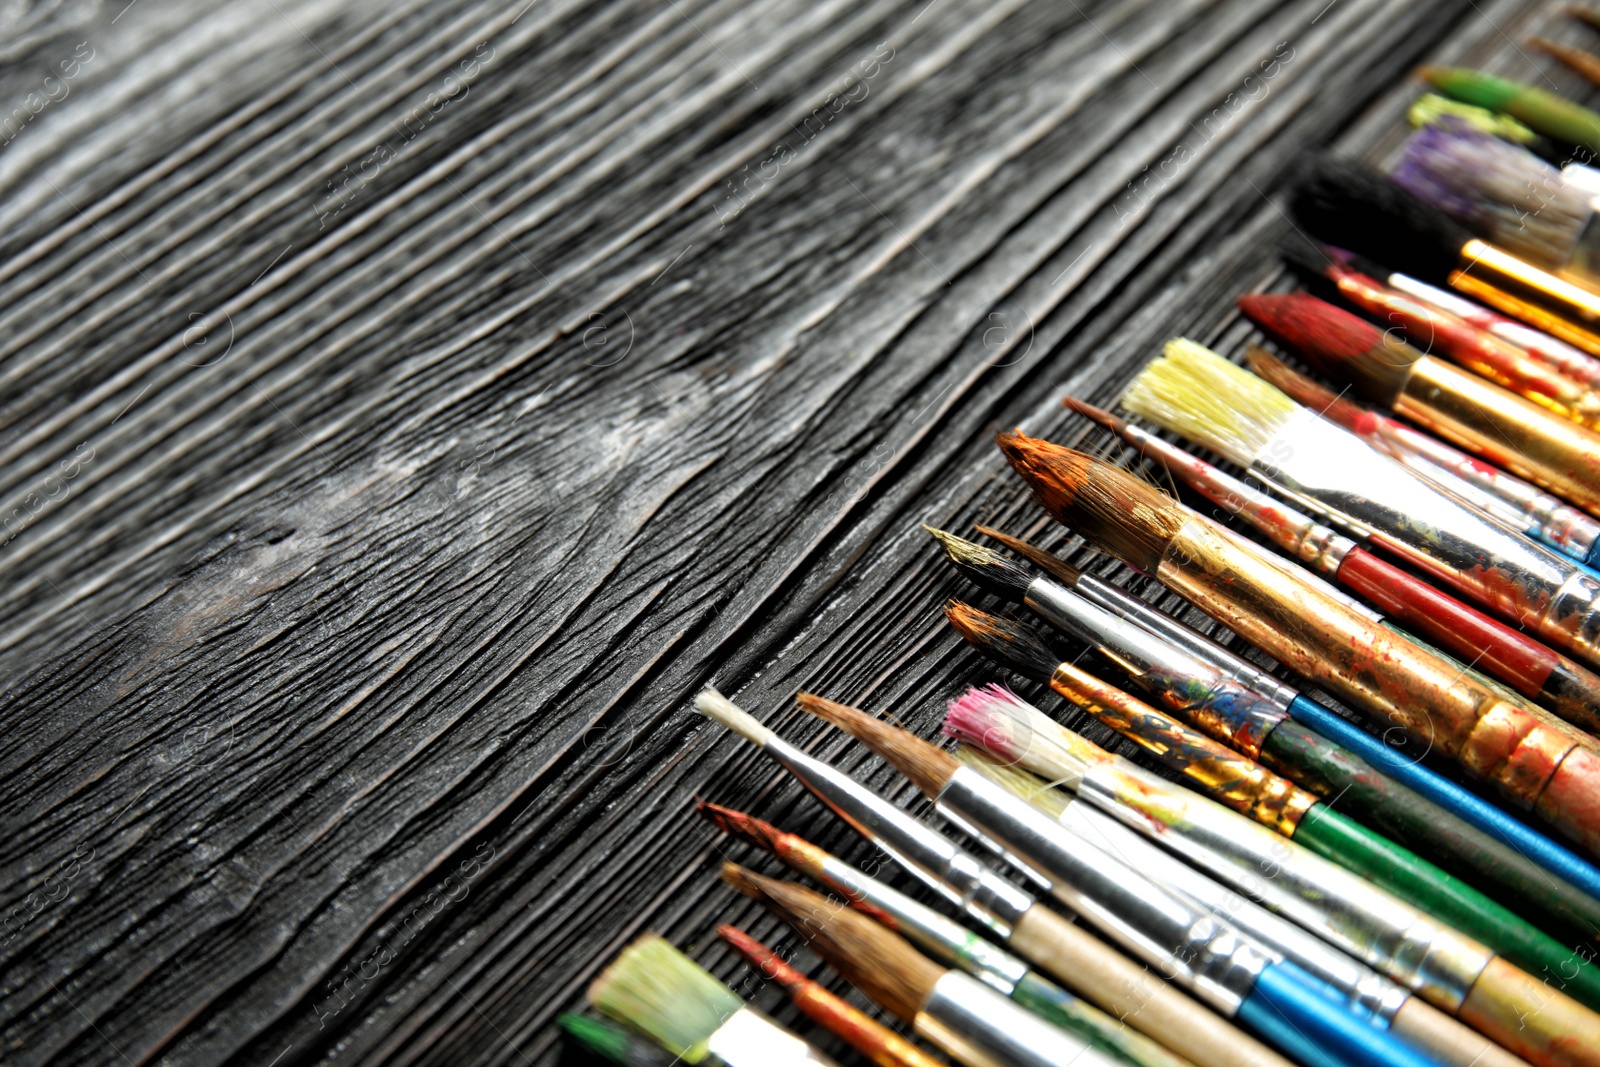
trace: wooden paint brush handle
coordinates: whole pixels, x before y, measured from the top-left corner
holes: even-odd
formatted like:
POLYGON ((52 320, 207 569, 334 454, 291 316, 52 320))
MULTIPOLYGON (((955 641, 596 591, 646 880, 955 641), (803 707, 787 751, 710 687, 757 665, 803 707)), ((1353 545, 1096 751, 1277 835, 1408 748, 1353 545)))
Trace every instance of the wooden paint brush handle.
POLYGON ((1391 1021, 1390 1029, 1394 1034, 1448 1067, 1528 1067, 1527 1061, 1516 1056, 1486 1036, 1470 1028, 1415 995, 1407 999, 1391 1021))
MULTIPOLYGON (((1600 1067, 1600 1016, 1499 957, 1492 960, 1474 984, 1458 1012, 1457 1017, 1538 1067, 1600 1067)), ((1581 966, 1594 966, 1579 960, 1581 966)))
POLYGON ((1092 1003, 1192 1061, 1198 1067, 1291 1067, 1289 1061, 1170 984, 1147 967, 1136 962, 1042 904, 1034 904, 1017 923, 1010 939, 1011 947, 1092 1003))

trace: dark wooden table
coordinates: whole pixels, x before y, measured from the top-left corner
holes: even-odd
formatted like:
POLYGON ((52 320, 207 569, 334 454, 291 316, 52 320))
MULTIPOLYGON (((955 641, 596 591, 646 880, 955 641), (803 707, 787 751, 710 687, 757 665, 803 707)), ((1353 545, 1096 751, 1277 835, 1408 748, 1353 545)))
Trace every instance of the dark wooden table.
POLYGON ((627 939, 654 927, 769 1008, 782 1003, 711 937, 725 917, 777 938, 778 928, 714 881, 722 853, 751 859, 691 816, 695 794, 747 807, 855 856, 866 855, 807 797, 688 707, 710 681, 783 730, 905 797, 876 761, 796 716, 788 699, 800 687, 893 713, 927 735, 962 684, 997 676, 944 625, 937 608, 964 588, 917 526, 989 520, 1069 544, 1042 522, 988 441, 1012 423, 1071 442, 1086 432, 1055 405, 1064 390, 1108 401, 1165 337, 1180 331, 1233 352, 1244 335, 1231 298, 1278 277, 1272 248, 1290 226, 1277 204, 1296 153, 1326 143, 1377 158, 1399 142, 1419 60, 1462 61, 1580 93, 1576 80, 1521 48, 1535 30, 1600 49, 1551 2, 1080 0, 460 2, 115 3, 7 7, 0 43, 0 677, 4 690, 0 1060, 9 1063, 547 1063, 558 1055, 553 1020, 627 939))

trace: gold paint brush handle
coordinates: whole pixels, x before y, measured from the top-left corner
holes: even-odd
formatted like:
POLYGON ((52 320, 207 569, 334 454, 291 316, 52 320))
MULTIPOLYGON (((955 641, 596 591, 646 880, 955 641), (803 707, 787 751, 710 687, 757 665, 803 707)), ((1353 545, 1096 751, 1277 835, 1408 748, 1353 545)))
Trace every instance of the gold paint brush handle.
POLYGON ((1550 273, 1482 241, 1473 239, 1463 246, 1457 269, 1450 274, 1449 284, 1453 288, 1596 355, 1600 355, 1600 293, 1550 273))
POLYGON ((1011 947, 1093 1004, 1202 1067, 1291 1067, 1291 1063, 1151 971, 1041 904, 1034 905, 1018 921, 1010 939, 1011 947))
POLYGON ((1391 1022, 1390 1029, 1394 1034, 1447 1067, 1528 1067, 1527 1063, 1484 1035, 1466 1026, 1415 995, 1404 1003, 1391 1022))
POLYGON ((1460 1009, 1459 1018, 1538 1067, 1600 1067, 1600 1016, 1498 957, 1483 971, 1460 1009))
POLYGON ((1429 356, 1417 361, 1393 406, 1396 412, 1467 450, 1525 478, 1594 514, 1600 514, 1600 435, 1575 422, 1527 400, 1479 376, 1429 356))

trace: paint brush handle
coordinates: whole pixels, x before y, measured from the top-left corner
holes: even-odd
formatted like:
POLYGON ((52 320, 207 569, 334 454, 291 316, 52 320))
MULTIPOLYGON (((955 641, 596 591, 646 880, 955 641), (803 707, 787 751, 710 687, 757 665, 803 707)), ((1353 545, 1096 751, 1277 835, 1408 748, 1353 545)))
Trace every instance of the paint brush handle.
POLYGON ((1509 1052, 1497 1043, 1414 995, 1405 1002, 1390 1022, 1390 1031, 1407 1043, 1433 1057, 1446 1067, 1528 1067, 1527 1062, 1509 1052))
POLYGON ((1600 1005, 1600 971, 1592 967, 1571 967, 1574 952, 1502 906, 1428 862, 1325 805, 1318 805, 1304 817, 1292 839, 1331 861, 1366 878, 1442 922, 1493 949, 1498 954, 1535 974, 1561 974, 1563 967, 1577 972, 1567 984, 1568 994, 1588 1006, 1600 1005))
POLYGON ((1266 765, 1322 797, 1332 799, 1340 811, 1435 862, 1504 905, 1526 915, 1540 927, 1570 943, 1586 941, 1600 926, 1600 901, 1554 877, 1524 853, 1456 815, 1447 806, 1423 795, 1343 746, 1298 721, 1289 720, 1275 725, 1262 742, 1261 759, 1266 765))
POLYGON ((1600 900, 1600 870, 1575 852, 1421 762, 1427 753, 1397 730, 1387 731, 1383 737, 1376 736, 1305 696, 1297 694, 1289 704, 1290 717, 1347 748, 1392 777, 1533 860, 1546 871, 1588 897, 1600 900))
POLYGON ((1201 1067, 1292 1067, 1289 1061, 1139 964, 1042 904, 1035 904, 1018 920, 1010 938, 1011 947, 1106 1012, 1122 1020, 1201 1067))
POLYGON ((1358 546, 1348 551, 1336 574, 1339 583, 1376 607, 1397 622, 1522 694, 1547 706, 1568 721, 1588 731, 1600 731, 1600 676, 1524 633, 1507 626, 1358 546))
POLYGON ((1033 971, 1028 971, 1017 983, 1011 994, 1012 1000, 1047 1021, 1087 1041, 1093 1046, 1140 1067, 1192 1067, 1190 1062, 1129 1026, 1118 1026, 1117 1022, 1088 1005, 1083 1000, 1033 971), (1093 1013, 1093 1018, 1086 1018, 1087 1013, 1093 1013))
POLYGON ((1493 959, 1474 984, 1456 1016, 1538 1067, 1600 1067, 1600 1017, 1575 1001, 1504 960, 1493 959))
POLYGON ((1239 1009, 1238 1018, 1253 1030, 1291 1054, 1306 1067, 1437 1067, 1434 1060, 1389 1032, 1373 1026, 1351 1014, 1319 980, 1287 961, 1268 966, 1258 977, 1254 989, 1239 1009))

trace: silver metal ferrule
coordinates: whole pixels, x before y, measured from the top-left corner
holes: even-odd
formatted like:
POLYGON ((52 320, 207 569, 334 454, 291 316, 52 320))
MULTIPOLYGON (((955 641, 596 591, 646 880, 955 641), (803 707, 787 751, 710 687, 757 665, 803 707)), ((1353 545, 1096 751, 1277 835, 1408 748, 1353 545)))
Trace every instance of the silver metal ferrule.
POLYGON ((1068 830, 1174 892, 1242 930, 1340 991, 1352 1013, 1386 1027, 1409 997, 1410 992, 1344 952, 1264 908, 1150 842, 1085 801, 1069 800, 1058 821, 1068 830))
POLYGON ((773 1022, 752 1008, 746 1007, 731 1014, 707 1040, 708 1051, 731 1067, 837 1067, 834 1061, 794 1034, 773 1022))
POLYGON ((955 965, 1008 997, 1029 971, 1028 964, 954 921, 834 857, 827 857, 821 871, 828 881, 867 905, 889 916, 896 931, 942 962, 955 965))
POLYGON ((968 1067, 1115 1067, 1116 1063, 1074 1035, 1055 1026, 963 974, 951 970, 938 980, 915 1020, 916 1030, 968 1067))
POLYGON ((1049 577, 1037 577, 1028 585, 1023 603, 1051 625, 1096 647, 1130 674, 1138 676, 1152 672, 1193 677, 1213 676, 1220 683, 1220 674, 1206 664, 1146 630, 1099 607, 1049 577))
POLYGON ((1092 768, 1081 781, 1077 796, 1251 899, 1281 915, 1448 1010, 1456 1009, 1493 955, 1486 947, 1438 922, 1384 890, 1241 815, 1124 762, 1092 768))
POLYGON ((774 735, 763 748, 836 813, 895 860, 979 924, 1007 940, 1022 916, 1036 901, 948 839, 830 765, 807 754, 774 735))
POLYGON ((1232 1017, 1250 993, 1262 969, 1281 958, 1195 904, 1182 899, 1089 842, 1074 836, 1038 809, 972 769, 962 766, 952 775, 937 800, 940 811, 976 828, 1052 880, 1050 894, 1123 948, 1228 1017, 1232 1017))
POLYGON ((1575 562, 1447 496, 1391 458, 1362 445, 1358 437, 1308 412, 1302 412, 1285 426, 1269 448, 1274 461, 1257 460, 1251 469, 1307 507, 1318 507, 1333 523, 1353 530, 1453 585, 1472 587, 1475 598, 1547 637, 1559 633, 1585 658, 1595 659, 1600 633, 1600 584, 1578 570, 1575 562), (1352 466, 1353 456, 1361 460, 1358 470, 1352 466))
POLYGON ((1095 605, 1169 642, 1190 655, 1219 669, 1227 680, 1240 684, 1287 710, 1299 691, 1186 626, 1178 620, 1119 588, 1090 575, 1081 575, 1073 590, 1095 605))

